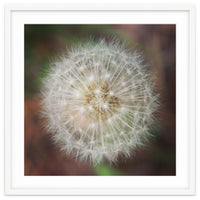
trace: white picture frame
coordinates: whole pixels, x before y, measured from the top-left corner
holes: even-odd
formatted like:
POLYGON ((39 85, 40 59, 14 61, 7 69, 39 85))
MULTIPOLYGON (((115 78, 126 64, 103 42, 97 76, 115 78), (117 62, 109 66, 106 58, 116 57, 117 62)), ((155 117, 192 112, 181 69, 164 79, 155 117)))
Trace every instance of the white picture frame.
MULTIPOLYGON (((194 195, 195 193, 195 54, 195 7, 191 5, 154 5, 114 4, 84 4, 78 5, 72 4, 56 5, 43 4, 39 5, 23 4, 17 4, 15 5, 6 5, 5 8, 5 194, 8 195, 194 195), (177 145, 177 175, 174 177, 137 177, 133 176, 129 177, 112 177, 67 177, 25 177, 23 174, 23 150, 23 136, 17 137, 23 134, 23 116, 23 105, 24 95, 21 86, 25 83, 19 78, 23 73, 23 34, 22 25, 28 22, 31 23, 82 23, 89 18, 81 16, 79 12, 92 12, 96 15, 101 15, 101 12, 108 13, 114 12, 123 13, 120 17, 120 23, 132 23, 131 19, 123 16, 124 13, 128 12, 132 14, 141 14, 145 17, 138 18, 138 22, 134 21, 133 23, 150 23, 153 21, 147 21, 146 13, 151 13, 152 19, 158 20, 154 23, 175 23, 181 31, 183 26, 187 31, 182 39, 180 31, 177 34, 177 56, 184 56, 182 61, 177 59, 177 66, 183 63, 183 61, 188 62, 183 65, 184 74, 177 74, 177 81, 176 94, 186 98, 181 103, 180 99, 176 102, 179 107, 177 111, 177 123, 184 123, 187 129, 183 135, 183 139, 177 138, 177 142, 183 144, 177 145), (71 13, 75 17, 67 22, 62 18, 63 14, 71 13), (144 186, 132 186, 131 182, 145 182, 144 186), (66 186, 65 182, 70 182, 73 187, 66 186), (16 117, 17 110, 14 111, 17 106, 18 110, 19 117, 16 117), (178 118, 184 115, 184 122, 178 118), (185 112, 179 114, 179 111, 184 108, 185 112), (94 182, 94 188, 90 184, 86 182, 94 182), (56 185, 58 181, 65 186, 56 185), (16 64, 22 68, 16 70, 16 64), (102 184, 110 180, 110 184, 102 184), (174 16, 170 18, 169 12, 174 16), (181 168, 185 169, 179 174, 181 168), (16 46, 21 41, 20 47, 16 46), (13 97, 18 97, 13 102, 13 97), (54 181, 54 186, 49 183, 54 181), (35 12, 40 13, 36 17, 35 12), (129 185, 123 185, 128 181, 129 185), (76 186, 77 181, 81 184, 76 186), (16 145, 16 139, 18 144, 22 147, 16 145), (52 12, 57 14, 52 16, 52 12), (19 85, 14 84, 19 81, 19 85), (167 185, 162 185, 164 181, 167 185), (180 157, 184 154, 185 158, 180 157), (113 186, 116 182, 120 183, 113 186)), ((101 19, 98 16, 91 19, 90 23, 101 23, 101 19)), ((111 23, 113 19, 108 19, 107 23, 111 23)))

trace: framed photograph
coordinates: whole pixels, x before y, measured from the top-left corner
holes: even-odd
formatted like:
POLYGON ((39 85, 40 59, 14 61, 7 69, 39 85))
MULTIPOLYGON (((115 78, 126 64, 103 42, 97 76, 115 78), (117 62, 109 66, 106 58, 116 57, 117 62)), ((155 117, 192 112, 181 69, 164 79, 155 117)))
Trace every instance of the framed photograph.
POLYGON ((174 5, 90 4, 78 5, 72 4, 58 5, 44 5, 19 4, 19 5, 5 5, 5 195, 195 195, 195 7, 190 5, 174 5))

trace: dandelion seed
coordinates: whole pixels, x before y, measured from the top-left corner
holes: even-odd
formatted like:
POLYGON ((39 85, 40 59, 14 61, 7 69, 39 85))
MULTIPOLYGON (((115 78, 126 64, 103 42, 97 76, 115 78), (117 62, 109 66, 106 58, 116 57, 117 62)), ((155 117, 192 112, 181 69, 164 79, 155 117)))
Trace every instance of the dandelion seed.
POLYGON ((69 83, 70 83, 71 86, 74 82, 74 80, 72 78, 69 83))
POLYGON ((46 128, 54 134, 55 141, 62 145, 61 149, 81 160, 86 160, 98 163, 105 159, 115 162, 119 154, 129 157, 136 147, 144 143, 149 134, 149 128, 152 124, 154 120, 153 114, 156 110, 158 106, 158 96, 154 92, 154 85, 150 74, 142 63, 141 58, 137 53, 126 52, 122 46, 112 41, 109 45, 103 40, 96 44, 90 43, 78 47, 71 52, 69 52, 67 57, 62 57, 60 61, 55 63, 52 66, 47 77, 44 81, 42 92, 42 112, 47 121, 46 128))
POLYGON ((76 91, 75 94, 76 97, 80 97, 80 92, 78 91, 76 91))
POLYGON ((90 82, 91 81, 95 78, 94 77, 92 74, 89 78, 90 82))
POLYGON ((110 76, 111 75, 107 73, 105 76, 105 78, 109 78, 110 76))
POLYGON ((99 94, 100 92, 99 88, 98 90, 97 88, 94 92, 96 93, 94 94, 99 94))
POLYGON ((91 105, 88 107, 91 112, 92 110, 93 109, 91 105))
POLYGON ((80 110, 81 114, 82 113, 85 111, 84 107, 81 107, 80 110))
POLYGON ((106 103, 105 105, 104 103, 103 108, 108 109, 108 105, 106 103))
POLYGON ((114 95, 114 92, 113 91, 109 91, 111 92, 108 94, 113 95, 114 95))

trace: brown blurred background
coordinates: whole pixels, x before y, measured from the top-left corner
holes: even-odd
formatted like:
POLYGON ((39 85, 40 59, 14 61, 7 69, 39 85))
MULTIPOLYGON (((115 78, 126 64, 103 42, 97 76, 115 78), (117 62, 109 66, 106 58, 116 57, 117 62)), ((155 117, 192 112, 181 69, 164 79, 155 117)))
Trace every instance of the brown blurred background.
POLYGON ((24 162, 25 166, 25 175, 176 175, 176 113, 176 93, 175 89, 176 85, 175 47, 176 41, 176 29, 175 25, 25 25, 25 120, 25 156, 24 162), (39 96, 41 84, 41 80, 47 75, 50 62, 56 59, 57 55, 66 51, 72 46, 92 37, 95 41, 101 38, 105 38, 108 42, 112 37, 117 38, 126 44, 127 48, 134 50, 136 47, 145 57, 145 62, 150 64, 150 70, 152 71, 160 97, 160 108, 156 114, 157 118, 157 125, 151 131, 154 136, 145 147, 137 150, 131 158, 127 159, 119 158, 118 164, 104 164, 94 167, 86 162, 80 162, 61 152, 57 146, 52 142, 50 137, 43 128, 42 124, 43 122, 39 115, 40 107, 39 96))

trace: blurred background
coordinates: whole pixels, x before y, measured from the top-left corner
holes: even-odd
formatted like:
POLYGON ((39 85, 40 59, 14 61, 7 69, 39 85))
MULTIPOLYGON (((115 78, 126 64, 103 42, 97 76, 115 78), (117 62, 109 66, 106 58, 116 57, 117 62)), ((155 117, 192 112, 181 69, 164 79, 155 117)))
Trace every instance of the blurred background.
POLYGON ((25 171, 25 175, 116 175, 142 175, 146 176, 151 175, 155 176, 176 175, 176 93, 176 68, 175 64, 176 40, 176 25, 118 25, 25 25, 25 84, 25 120, 25 147, 24 163, 25 171), (47 75, 50 62, 55 60, 58 55, 68 51, 72 46, 92 37, 95 41, 100 38, 104 38, 109 42, 112 38, 116 38, 122 41, 128 49, 134 50, 135 48, 143 54, 145 58, 145 62, 149 64, 160 96, 160 108, 155 114, 158 120, 155 129, 151 130, 152 134, 154 135, 146 146, 137 150, 131 158, 125 160, 120 157, 117 164, 112 164, 105 163, 94 167, 87 162, 80 162, 65 154, 53 143, 51 139, 42 126, 42 120, 39 115, 40 109, 40 104, 39 97, 41 85, 41 80, 47 75))

